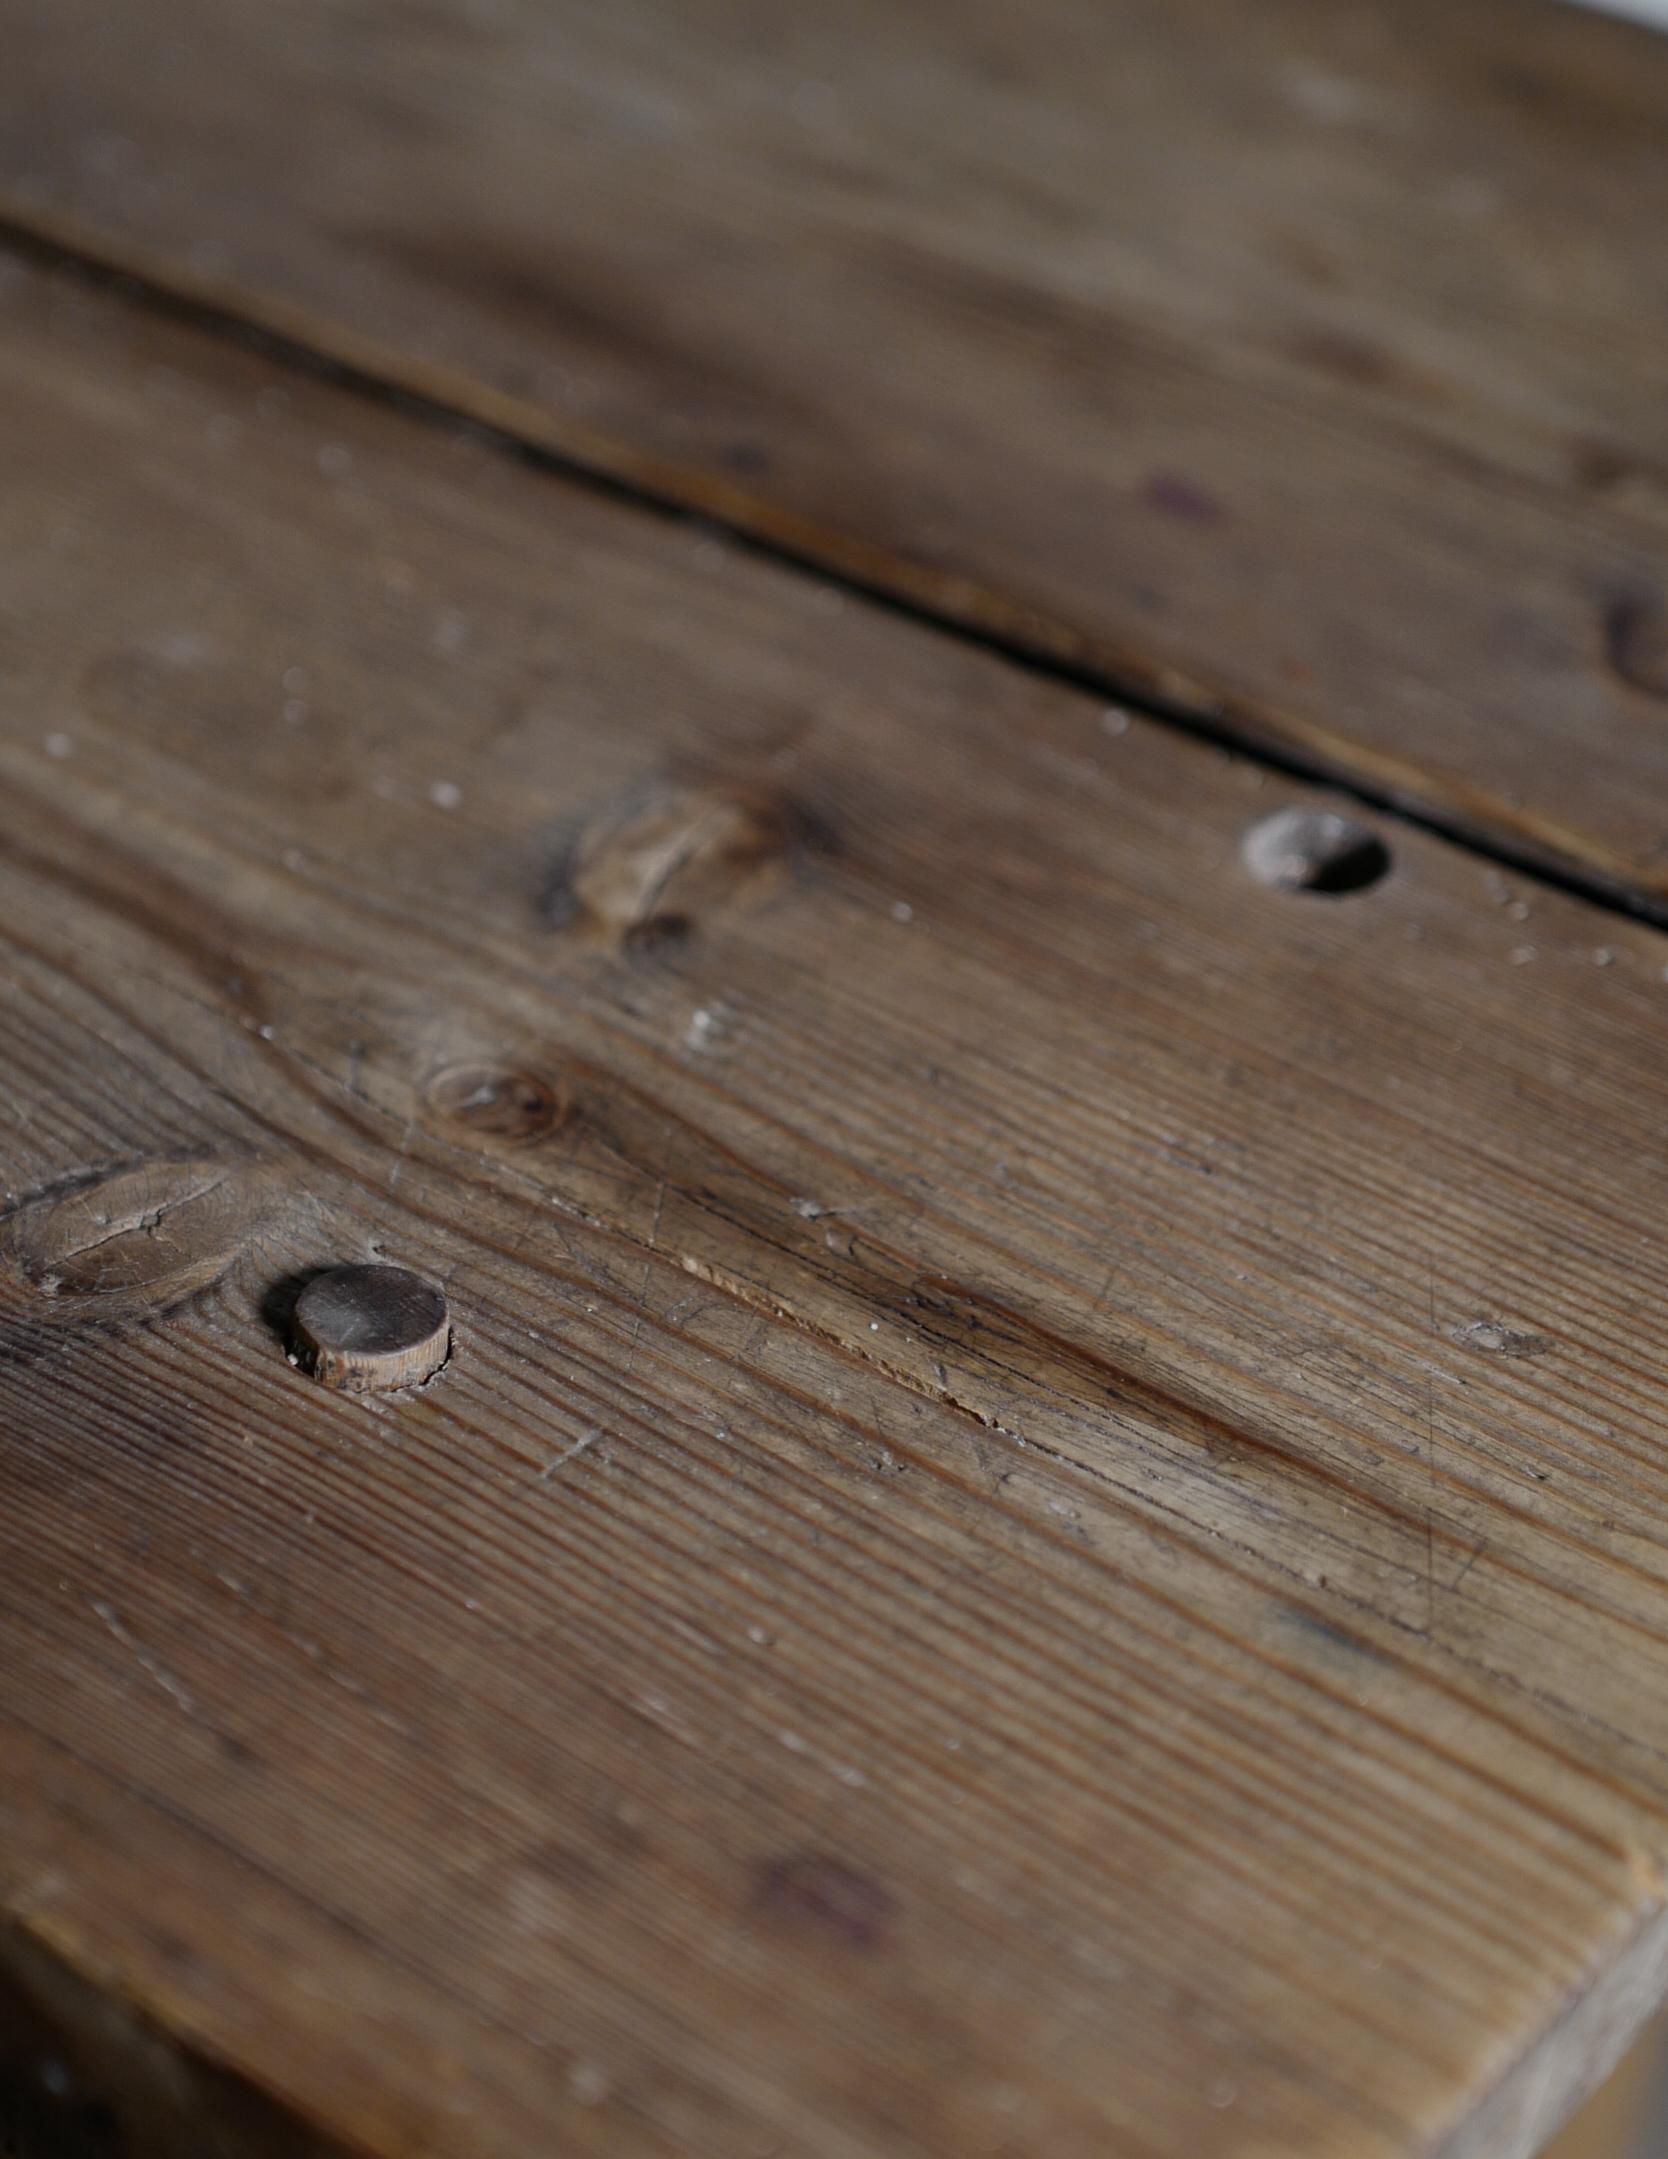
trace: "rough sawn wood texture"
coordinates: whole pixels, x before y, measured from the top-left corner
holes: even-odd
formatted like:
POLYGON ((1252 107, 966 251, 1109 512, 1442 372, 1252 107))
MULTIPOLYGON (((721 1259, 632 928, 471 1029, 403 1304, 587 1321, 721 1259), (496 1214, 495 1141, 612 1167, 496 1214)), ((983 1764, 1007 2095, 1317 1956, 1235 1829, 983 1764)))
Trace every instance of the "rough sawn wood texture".
POLYGON ((69 280, 15 268, 0 315, 0 886, 7 1088, 0 1258, 0 1961, 139 2150, 164 2152, 188 2098, 214 2093, 197 2149, 258 2150, 274 2119, 356 2153, 863 2157, 1525 2154, 1662 1991, 1667 1498, 1661 1370, 1665 939, 1387 822, 1392 874, 1349 898, 1265 889, 1239 863, 1245 825, 1293 796, 1263 773, 725 546, 69 280), (409 1266, 447 1291, 453 1356, 424 1391, 368 1404, 332 1396, 285 1362, 288 1311, 315 1269, 357 1258, 409 1266))

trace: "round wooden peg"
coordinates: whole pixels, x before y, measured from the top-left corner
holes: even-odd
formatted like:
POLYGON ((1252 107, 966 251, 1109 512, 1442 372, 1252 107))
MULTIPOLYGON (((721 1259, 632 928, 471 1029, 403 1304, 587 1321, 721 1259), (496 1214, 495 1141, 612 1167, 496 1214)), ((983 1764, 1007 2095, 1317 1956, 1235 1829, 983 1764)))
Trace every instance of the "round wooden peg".
POLYGON ((301 1293, 294 1310, 293 1359, 326 1386, 349 1394, 388 1391, 419 1385, 444 1364, 451 1342, 447 1300, 438 1288, 410 1270, 387 1264, 348 1264, 316 1276, 301 1293))

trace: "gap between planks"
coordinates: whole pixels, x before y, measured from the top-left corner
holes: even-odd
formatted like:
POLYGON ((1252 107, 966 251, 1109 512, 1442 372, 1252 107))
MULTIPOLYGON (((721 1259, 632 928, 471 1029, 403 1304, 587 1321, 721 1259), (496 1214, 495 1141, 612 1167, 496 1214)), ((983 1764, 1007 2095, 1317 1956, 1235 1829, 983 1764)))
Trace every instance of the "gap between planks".
POLYGON ((792 569, 956 642, 985 650, 1044 680, 1109 699, 1184 737, 1232 752, 1297 783, 1328 788, 1367 809, 1611 914, 1668 929, 1668 902, 1582 864, 1554 842, 1513 841, 1469 822, 1420 790, 1406 772, 1359 744, 1331 751, 1276 734, 1254 705, 1226 699, 1126 651, 1118 651, 969 580, 933 575, 896 554, 774 507, 767 500, 709 471, 634 452, 609 436, 558 420, 539 407, 270 296, 235 289, 135 245, 114 246, 80 220, 0 200, 0 246, 43 266, 113 287, 130 300, 216 337, 252 347, 277 364, 386 405, 433 429, 465 429, 515 463, 597 491, 648 514, 711 527, 748 552, 792 569))

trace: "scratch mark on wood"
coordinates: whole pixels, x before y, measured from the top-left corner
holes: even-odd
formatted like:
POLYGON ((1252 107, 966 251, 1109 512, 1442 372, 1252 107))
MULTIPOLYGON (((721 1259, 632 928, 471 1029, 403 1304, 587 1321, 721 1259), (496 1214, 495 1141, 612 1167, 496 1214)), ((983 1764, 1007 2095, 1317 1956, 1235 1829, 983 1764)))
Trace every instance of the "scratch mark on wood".
POLYGON ((154 1683, 170 1696, 187 1716, 195 1716, 196 1705, 188 1690, 170 1674, 153 1653, 135 1638, 109 1604, 99 1600, 90 1600, 92 1609, 114 1638, 126 1648, 154 1683))

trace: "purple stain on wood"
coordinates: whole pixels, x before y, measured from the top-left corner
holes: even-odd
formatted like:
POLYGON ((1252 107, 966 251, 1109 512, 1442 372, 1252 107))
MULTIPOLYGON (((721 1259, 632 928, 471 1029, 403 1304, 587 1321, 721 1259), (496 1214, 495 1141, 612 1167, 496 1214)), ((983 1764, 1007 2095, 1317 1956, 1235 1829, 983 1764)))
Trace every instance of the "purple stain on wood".
POLYGON ((1196 525, 1213 526, 1224 522, 1227 514, 1222 504, 1207 490, 1184 474, 1162 469, 1149 474, 1141 489, 1141 499, 1147 506, 1164 514, 1196 525))
POLYGON ((896 1900, 879 1882, 831 1855, 803 1850, 768 1862, 760 1869, 753 1905, 762 1916, 787 1926, 857 1950, 874 1951, 884 1946, 897 1914, 896 1900))
POLYGON ((1414 378, 1388 353, 1364 338, 1341 328, 1318 326, 1301 332, 1290 344, 1291 356, 1305 366, 1321 371, 1337 381, 1356 387, 1375 388, 1395 385, 1405 388, 1414 386, 1414 378))
POLYGON ((1668 699, 1668 609, 1657 597, 1632 593, 1613 600, 1606 611, 1604 621, 1606 656, 1613 671, 1632 687, 1654 697, 1668 699))

